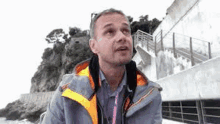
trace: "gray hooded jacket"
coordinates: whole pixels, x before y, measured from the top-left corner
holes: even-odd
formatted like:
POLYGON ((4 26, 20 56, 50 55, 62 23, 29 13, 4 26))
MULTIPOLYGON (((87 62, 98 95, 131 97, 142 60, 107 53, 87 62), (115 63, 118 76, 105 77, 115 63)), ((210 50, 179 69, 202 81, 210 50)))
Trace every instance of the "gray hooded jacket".
MULTIPOLYGON (((103 113, 101 108, 97 101, 96 96, 96 92, 99 86, 98 81, 98 72, 99 68, 97 64, 95 64, 97 60, 92 57, 91 61, 87 61, 77 65, 75 69, 76 71, 75 73, 66 75, 64 76, 60 85, 55 92, 50 103, 49 104, 46 112, 41 115, 40 120, 40 124, 104 124, 103 113)), ((163 89, 157 84, 148 80, 140 71, 136 69, 136 64, 132 61, 126 65, 127 75, 127 88, 124 99, 123 105, 122 124, 162 124, 162 110, 161 112, 162 104, 161 96, 160 91, 163 89)))

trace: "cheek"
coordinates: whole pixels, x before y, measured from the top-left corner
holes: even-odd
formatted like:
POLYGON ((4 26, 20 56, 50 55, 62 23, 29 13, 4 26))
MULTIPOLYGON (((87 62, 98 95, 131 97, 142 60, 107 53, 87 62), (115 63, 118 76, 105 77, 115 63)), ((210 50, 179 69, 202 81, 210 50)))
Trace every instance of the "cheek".
POLYGON ((100 48, 99 46, 101 52, 110 54, 110 51, 111 53, 113 49, 113 45, 108 43, 109 42, 107 42, 100 44, 100 48))

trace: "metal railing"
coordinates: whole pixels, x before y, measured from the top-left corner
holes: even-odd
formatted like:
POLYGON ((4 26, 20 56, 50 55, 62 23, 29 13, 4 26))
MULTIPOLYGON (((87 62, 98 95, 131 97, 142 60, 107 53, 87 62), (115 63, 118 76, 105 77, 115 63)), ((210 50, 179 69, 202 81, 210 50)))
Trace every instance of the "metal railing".
POLYGON ((133 35, 134 41, 134 46, 136 46, 136 44, 141 43, 142 48, 144 46, 146 46, 148 51, 151 50, 151 51, 155 49, 154 48, 153 36, 147 33, 140 30, 139 30, 133 35))
POLYGON ((211 49, 210 42, 209 42, 195 38, 180 34, 173 32, 167 33, 165 38, 162 33, 166 31, 162 30, 155 36, 155 42, 157 42, 157 45, 161 45, 156 47, 160 47, 160 50, 158 50, 157 50, 155 54, 157 54, 161 49, 162 50, 166 49, 171 51, 174 55, 175 58, 177 58, 177 55, 181 56, 190 60, 192 65, 193 66, 198 63, 200 63, 209 59, 211 59, 211 49))
POLYGON ((194 100, 192 101, 182 101, 164 102, 162 104, 162 112, 163 118, 164 118, 181 122, 187 123, 204 124, 209 123, 213 123, 215 124, 220 122, 220 100, 194 100))
POLYGON ((140 42, 142 47, 145 46, 146 46, 148 51, 150 50, 154 52, 156 57, 159 51, 162 51, 167 50, 172 52, 175 58, 176 58, 179 56, 191 61, 191 65, 193 66, 198 63, 200 63, 207 60, 212 58, 211 55, 211 47, 210 42, 204 41, 205 40, 200 40, 196 38, 194 38, 176 33, 167 33, 165 39, 163 36, 163 32, 165 31, 161 30, 153 39, 153 36, 147 33, 140 30, 138 30, 133 36, 134 42, 134 46, 138 43, 140 42))

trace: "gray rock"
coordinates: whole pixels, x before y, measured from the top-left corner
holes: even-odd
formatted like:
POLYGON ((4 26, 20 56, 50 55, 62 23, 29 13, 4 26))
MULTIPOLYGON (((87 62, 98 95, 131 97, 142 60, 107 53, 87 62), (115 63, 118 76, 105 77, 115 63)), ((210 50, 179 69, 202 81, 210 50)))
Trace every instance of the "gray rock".
MULTIPOLYGON (((68 73, 72 73, 74 66, 78 63, 82 61, 91 57, 92 56, 92 52, 91 52, 88 44, 89 40, 89 37, 81 37, 77 38, 71 38, 70 42, 64 43, 58 42, 54 45, 53 49, 49 48, 45 49, 45 50, 42 57, 43 60, 38 68, 38 69, 31 80, 31 84, 30 93, 45 92, 51 91, 55 91, 61 81, 63 75, 68 73)), ((41 114, 46 111, 47 105, 49 101, 47 101, 41 102, 44 104, 37 105, 34 103, 25 103, 19 100, 17 100, 13 102, 8 104, 4 109, 0 109, 0 117, 6 117, 7 120, 21 120, 26 119, 29 121, 37 123, 36 121, 39 119, 40 115, 41 114)))

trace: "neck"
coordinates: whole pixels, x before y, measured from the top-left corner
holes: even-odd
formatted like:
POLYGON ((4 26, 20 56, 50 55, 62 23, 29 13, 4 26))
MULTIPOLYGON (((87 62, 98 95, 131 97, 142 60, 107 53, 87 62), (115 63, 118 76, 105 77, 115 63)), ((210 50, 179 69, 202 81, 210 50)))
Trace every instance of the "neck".
POLYGON ((121 82, 123 78, 123 75, 125 71, 125 65, 116 66, 108 64, 106 64, 102 62, 101 63, 99 59, 100 70, 101 69, 104 74, 106 79, 110 86, 111 90, 115 91, 116 90, 118 86, 121 82))

